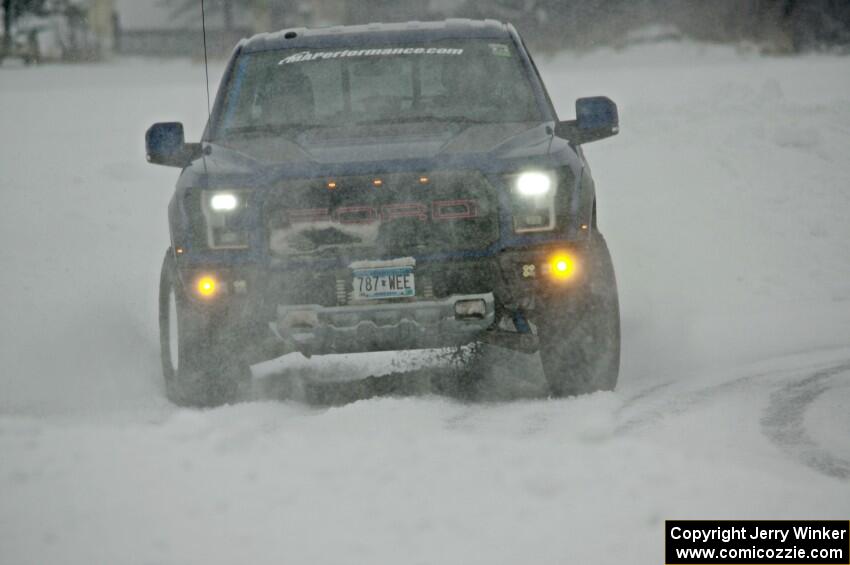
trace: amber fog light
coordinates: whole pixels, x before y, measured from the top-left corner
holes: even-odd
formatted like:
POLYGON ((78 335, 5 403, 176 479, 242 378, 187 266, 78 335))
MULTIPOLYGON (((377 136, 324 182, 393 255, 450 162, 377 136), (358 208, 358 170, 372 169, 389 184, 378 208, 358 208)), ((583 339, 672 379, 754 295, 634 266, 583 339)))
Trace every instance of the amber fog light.
POLYGON ((208 299, 214 297, 219 291, 219 283, 215 277, 211 275, 202 275, 196 280, 195 289, 198 295, 208 299))
POLYGON ((549 275, 556 280, 566 281, 574 278, 578 272, 579 266, 577 259, 572 255, 565 252, 561 252, 556 254, 549 259, 548 266, 549 275))

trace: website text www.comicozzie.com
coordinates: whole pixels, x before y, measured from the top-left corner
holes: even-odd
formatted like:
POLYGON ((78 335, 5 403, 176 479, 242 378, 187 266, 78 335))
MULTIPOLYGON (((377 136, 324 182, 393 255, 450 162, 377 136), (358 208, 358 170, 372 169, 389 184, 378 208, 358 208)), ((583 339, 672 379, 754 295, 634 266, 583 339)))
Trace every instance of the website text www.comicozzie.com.
POLYGON ((676 548, 676 556, 688 562, 693 559, 708 560, 717 558, 722 559, 749 559, 772 560, 810 559, 816 562, 824 562, 818 560, 840 558, 843 554, 841 549, 831 548, 826 548, 807 550, 799 547, 781 548, 764 548, 753 546, 749 548, 722 548, 718 551, 714 548, 676 548))
POLYGON ((667 521, 665 527, 665 561, 667 565, 686 564, 762 564, 791 563, 809 565, 833 565, 850 564, 850 522, 842 521, 667 521))

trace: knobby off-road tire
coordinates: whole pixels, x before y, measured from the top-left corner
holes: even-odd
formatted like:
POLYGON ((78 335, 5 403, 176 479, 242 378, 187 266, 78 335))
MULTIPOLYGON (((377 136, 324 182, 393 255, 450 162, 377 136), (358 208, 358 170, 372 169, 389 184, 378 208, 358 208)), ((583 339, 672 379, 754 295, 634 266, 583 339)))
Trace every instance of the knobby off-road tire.
POLYGON ((236 400, 239 385, 250 377, 250 367, 239 359, 238 354, 227 340, 226 329, 218 326, 211 314, 192 302, 187 296, 178 276, 173 253, 170 248, 165 255, 161 272, 159 296, 159 320, 162 369, 168 399, 181 406, 216 406, 236 400))
POLYGON ((552 395, 558 397, 614 390, 618 379, 620 356, 620 324, 617 288, 613 264, 606 242, 600 233, 594 232, 591 236, 587 258, 585 285, 574 310, 570 311, 556 300, 550 303, 538 319, 539 327, 540 354, 545 377, 549 385, 552 395))

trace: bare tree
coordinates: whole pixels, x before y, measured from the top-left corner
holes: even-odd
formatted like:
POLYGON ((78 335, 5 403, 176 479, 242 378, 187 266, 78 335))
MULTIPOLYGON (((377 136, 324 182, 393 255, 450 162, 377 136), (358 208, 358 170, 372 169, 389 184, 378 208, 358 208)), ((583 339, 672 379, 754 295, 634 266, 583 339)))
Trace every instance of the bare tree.
POLYGON ((12 0, 3 0, 3 28, 4 32, 3 45, 3 51, 6 53, 10 53, 12 46, 12 38, 11 34, 12 22, 12 0))

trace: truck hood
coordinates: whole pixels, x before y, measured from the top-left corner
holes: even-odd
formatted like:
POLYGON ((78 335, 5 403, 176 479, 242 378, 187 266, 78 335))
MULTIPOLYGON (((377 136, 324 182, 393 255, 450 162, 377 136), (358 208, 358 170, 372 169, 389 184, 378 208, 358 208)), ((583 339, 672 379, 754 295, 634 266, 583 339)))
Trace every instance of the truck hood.
POLYGON ((232 173, 256 171, 258 167, 278 165, 328 165, 382 163, 393 161, 451 159, 469 155, 486 155, 497 158, 515 158, 547 154, 552 137, 546 124, 536 123, 475 124, 471 125, 435 123, 386 125, 351 128, 336 128, 316 129, 290 135, 267 135, 236 138, 213 143, 213 150, 207 160, 207 166, 219 171, 232 173))

